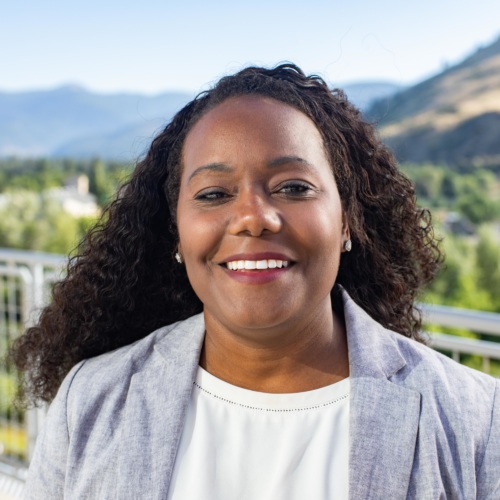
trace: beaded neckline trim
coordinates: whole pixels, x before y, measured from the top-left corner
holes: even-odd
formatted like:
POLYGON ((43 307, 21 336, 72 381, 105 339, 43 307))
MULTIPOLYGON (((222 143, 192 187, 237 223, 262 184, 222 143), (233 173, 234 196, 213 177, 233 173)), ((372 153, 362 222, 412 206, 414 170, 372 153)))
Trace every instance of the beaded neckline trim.
POLYGON ((193 385, 208 395, 220 401, 236 406, 251 410, 255 410, 260 411, 271 413, 287 413, 305 411, 318 409, 329 406, 344 400, 348 398, 350 394, 346 394, 342 396, 327 402, 307 407, 297 408, 293 408, 281 409, 256 407, 240 403, 224 398, 205 389, 201 386, 195 381, 193 385))

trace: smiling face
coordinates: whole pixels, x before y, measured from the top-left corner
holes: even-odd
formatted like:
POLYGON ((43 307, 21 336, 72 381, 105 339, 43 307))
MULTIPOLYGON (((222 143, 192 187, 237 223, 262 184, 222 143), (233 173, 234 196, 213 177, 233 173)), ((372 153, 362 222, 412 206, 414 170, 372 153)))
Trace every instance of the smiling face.
POLYGON ((307 324, 312 315, 332 315, 330 293, 336 279, 343 242, 348 238, 348 230, 343 219, 341 203, 331 167, 325 153, 321 136, 315 125, 306 115, 292 107, 270 98, 255 96, 231 97, 201 117, 188 134, 183 147, 181 183, 177 211, 177 219, 181 251, 191 285, 203 304, 207 324, 216 324, 230 332, 257 335, 261 332, 281 332, 307 324))

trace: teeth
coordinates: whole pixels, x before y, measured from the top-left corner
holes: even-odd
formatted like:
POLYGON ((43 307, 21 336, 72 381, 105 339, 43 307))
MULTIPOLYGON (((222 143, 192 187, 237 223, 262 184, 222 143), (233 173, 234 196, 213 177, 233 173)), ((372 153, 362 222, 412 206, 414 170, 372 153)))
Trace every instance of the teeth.
POLYGON ((229 270, 253 270, 257 269, 259 270, 279 268, 284 268, 288 267, 289 263, 288 261, 279 260, 271 259, 266 260, 252 261, 247 260, 243 261, 243 260, 227 262, 226 265, 229 270))

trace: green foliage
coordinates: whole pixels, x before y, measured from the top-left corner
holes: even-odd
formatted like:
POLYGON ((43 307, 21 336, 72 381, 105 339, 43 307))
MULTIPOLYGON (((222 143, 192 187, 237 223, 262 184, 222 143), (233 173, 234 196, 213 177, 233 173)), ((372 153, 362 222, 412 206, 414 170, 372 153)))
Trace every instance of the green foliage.
POLYGON ((0 371, 0 419, 14 420, 18 422, 22 422, 24 418, 24 413, 22 410, 15 407, 14 402, 17 394, 19 382, 13 374, 4 371, 0 371))
POLYGON ((469 239, 449 234, 445 235, 442 247, 446 255, 445 264, 427 290, 424 300, 433 303, 465 308, 495 312, 500 312, 500 243, 494 239, 491 229, 485 226, 480 229, 479 239, 469 239))
POLYGON ((89 160, 57 159, 25 159, 10 158, 0 160, 0 243, 0 247, 5 247, 44 251, 65 254, 72 250, 95 221, 92 217, 75 217, 65 212, 48 190, 63 187, 68 178, 83 174, 88 176, 90 193, 94 194, 98 203, 102 206, 109 202, 120 185, 131 174, 131 165, 115 162, 105 162, 99 159, 89 160))
POLYGON ((74 248, 83 235, 83 231, 88 227, 88 218, 82 221, 66 213, 56 201, 42 194, 23 190, 25 191, 15 191, 8 193, 0 206, 0 247, 4 247, 44 251, 56 253, 67 253, 74 248))
POLYGON ((480 238, 476 248, 475 263, 477 270, 477 279, 479 287, 487 292, 493 300, 499 302, 494 308, 500 313, 500 247, 497 240, 495 241, 492 231, 485 228, 480 231, 480 238))
POLYGON ((494 296, 481 286, 477 276, 482 272, 482 263, 477 258, 477 245, 461 237, 446 234, 442 247, 446 255, 445 264, 429 288, 424 300, 429 302, 471 309, 493 311, 500 307, 500 296, 494 296))
POLYGON ((442 169, 438 169, 431 165, 422 165, 419 174, 417 188, 417 195, 419 198, 432 199, 439 199, 446 177, 442 169))
POLYGON ((98 202, 101 206, 104 205, 110 201, 117 187, 113 181, 113 179, 109 174, 106 164, 102 160, 96 159, 90 163, 89 178, 89 191, 96 195, 98 202))
POLYGON ((500 219, 500 204, 498 200, 500 191, 500 179, 497 171, 482 164, 463 165, 452 167, 444 165, 418 164, 407 164, 402 166, 406 174, 413 180, 419 204, 433 208, 435 213, 454 211, 460 214, 479 228, 478 237, 466 237, 444 232, 444 241, 442 247, 446 256, 445 265, 427 291, 424 300, 435 303, 465 308, 500 312, 500 237, 495 238, 492 226, 488 229, 484 224, 500 219))
POLYGON ((104 205, 110 200, 120 184, 128 177, 132 170, 132 165, 113 161, 105 162, 99 159, 87 160, 59 159, 27 159, 9 158, 0 160, 0 192, 24 190, 39 192, 55 187, 62 187, 68 178, 77 175, 84 174, 89 177, 90 192, 96 195, 99 204, 104 205))
POLYGON ((478 191, 465 194, 458 198, 456 205, 459 211, 467 217, 472 222, 476 224, 492 221, 497 216, 498 212, 497 204, 494 203, 478 191))
POLYGON ((420 205, 436 208, 442 208, 460 213, 473 223, 480 224, 494 220, 500 217, 500 204, 497 199, 500 181, 493 172, 484 168, 471 166, 467 169, 462 167, 464 171, 460 173, 455 169, 442 165, 422 164, 424 165, 408 164, 401 167, 413 181, 420 205))

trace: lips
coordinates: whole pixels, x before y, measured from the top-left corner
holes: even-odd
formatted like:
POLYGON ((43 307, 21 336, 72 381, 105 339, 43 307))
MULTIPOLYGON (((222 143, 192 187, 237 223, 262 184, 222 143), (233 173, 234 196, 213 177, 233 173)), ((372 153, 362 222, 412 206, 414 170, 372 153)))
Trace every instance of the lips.
POLYGON ((278 259, 263 259, 261 260, 237 260, 229 261, 225 263, 226 267, 230 270, 236 271, 241 270, 256 270, 279 269, 288 267, 290 261, 278 259))

